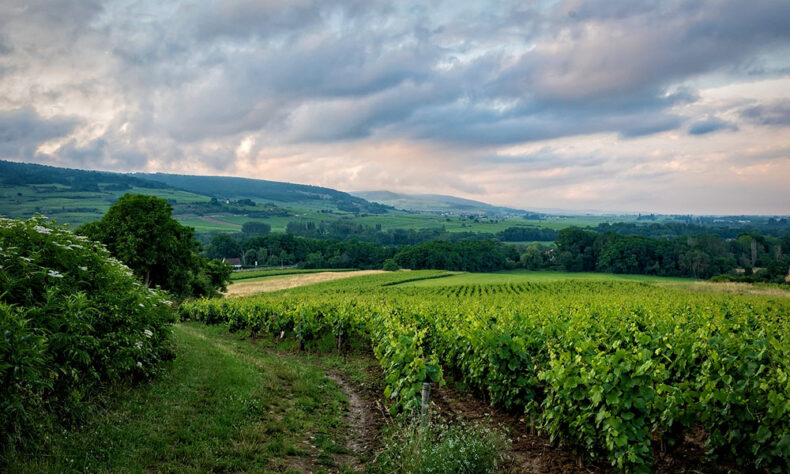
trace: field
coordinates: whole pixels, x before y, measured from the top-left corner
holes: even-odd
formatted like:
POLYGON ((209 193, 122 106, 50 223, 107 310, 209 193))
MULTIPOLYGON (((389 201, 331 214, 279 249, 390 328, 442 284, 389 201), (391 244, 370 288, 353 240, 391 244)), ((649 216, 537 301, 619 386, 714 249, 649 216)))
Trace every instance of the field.
POLYGON ((543 271, 514 270, 494 273, 473 273, 455 272, 446 278, 438 279, 419 280, 402 284, 401 286, 426 287, 433 287, 463 285, 477 285, 514 284, 532 282, 549 282, 567 280, 608 281, 634 281, 667 283, 672 282, 683 283, 695 281, 690 279, 658 277, 643 275, 612 274, 600 273, 582 273, 543 271))
POLYGON ((312 269, 284 268, 280 269, 276 268, 261 268, 259 269, 255 269, 234 271, 231 276, 231 281, 235 282, 238 281, 256 279, 260 279, 279 276, 306 274, 324 272, 337 272, 350 271, 353 269, 312 269))
POLYGON ((269 292, 278 291, 296 287, 316 284, 320 283, 348 278, 358 278, 367 275, 383 273, 383 270, 358 270, 354 271, 342 272, 335 271, 313 272, 302 273, 294 275, 282 274, 241 280, 229 285, 225 295, 233 297, 246 296, 269 292))
POLYGON ((522 420, 519 426, 524 435, 533 429, 579 453, 587 463, 629 470, 664 470, 668 465, 738 466, 742 469, 788 469, 790 434, 788 372, 790 368, 790 300, 782 295, 740 295, 672 288, 663 285, 687 285, 695 282, 638 278, 634 281, 609 277, 517 272, 488 275, 454 274, 438 271, 388 273, 347 279, 244 298, 196 302, 181 306, 182 318, 225 326, 249 334, 279 334, 296 341, 306 350, 330 336, 341 353, 347 346, 369 347, 381 368, 385 398, 392 413, 408 413, 419 408, 422 383, 431 383, 441 395, 448 380, 522 420))

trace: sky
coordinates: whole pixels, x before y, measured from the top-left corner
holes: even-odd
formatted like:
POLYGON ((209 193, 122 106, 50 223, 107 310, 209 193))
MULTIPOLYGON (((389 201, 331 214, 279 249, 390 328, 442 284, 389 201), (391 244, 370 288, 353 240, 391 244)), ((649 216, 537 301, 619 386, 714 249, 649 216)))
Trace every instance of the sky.
POLYGON ((790 2, 784 0, 636 1, 632 0, 504 1, 252 0, 186 1, 0 0, 0 159, 86 169, 236 176, 319 185, 347 191, 388 190, 397 192, 448 194, 516 208, 711 214, 790 214, 790 2))

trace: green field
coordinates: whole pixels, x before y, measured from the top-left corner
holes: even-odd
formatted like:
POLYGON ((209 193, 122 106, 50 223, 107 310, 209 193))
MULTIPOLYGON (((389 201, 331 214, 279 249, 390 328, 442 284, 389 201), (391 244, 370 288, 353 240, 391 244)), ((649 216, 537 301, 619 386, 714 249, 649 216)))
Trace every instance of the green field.
POLYGON ((582 273, 543 271, 512 270, 494 273, 470 273, 460 272, 446 278, 415 281, 401 284, 401 286, 426 287, 454 286, 459 285, 475 285, 514 284, 530 282, 549 282, 567 280, 612 281, 670 282, 689 282, 695 280, 684 278, 675 278, 640 275, 612 274, 598 273, 582 273))

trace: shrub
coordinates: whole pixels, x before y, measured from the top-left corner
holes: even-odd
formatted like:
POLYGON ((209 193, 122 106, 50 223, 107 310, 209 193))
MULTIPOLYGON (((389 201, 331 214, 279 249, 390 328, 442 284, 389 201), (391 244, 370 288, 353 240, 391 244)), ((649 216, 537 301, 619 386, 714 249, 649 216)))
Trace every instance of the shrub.
POLYGON ((67 423, 79 417, 85 402, 102 387, 112 383, 136 381, 156 375, 160 370, 160 362, 171 357, 168 338, 174 317, 165 293, 144 287, 123 264, 113 258, 103 246, 48 222, 41 216, 25 221, 0 218, 0 382, 0 442, 4 444, 34 439, 54 423, 67 423))
POLYGON ((382 269, 386 271, 396 271, 400 269, 399 265, 398 264, 395 260, 390 258, 390 259, 385 260, 383 264, 382 269))

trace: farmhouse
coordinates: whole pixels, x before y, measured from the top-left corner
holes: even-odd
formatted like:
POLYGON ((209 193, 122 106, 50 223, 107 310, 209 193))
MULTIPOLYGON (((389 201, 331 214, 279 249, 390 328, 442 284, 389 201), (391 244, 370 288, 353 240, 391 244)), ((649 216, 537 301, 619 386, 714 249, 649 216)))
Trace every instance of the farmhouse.
POLYGON ((235 269, 241 269, 242 267, 242 263, 240 258, 223 258, 223 262, 230 264, 235 269))

